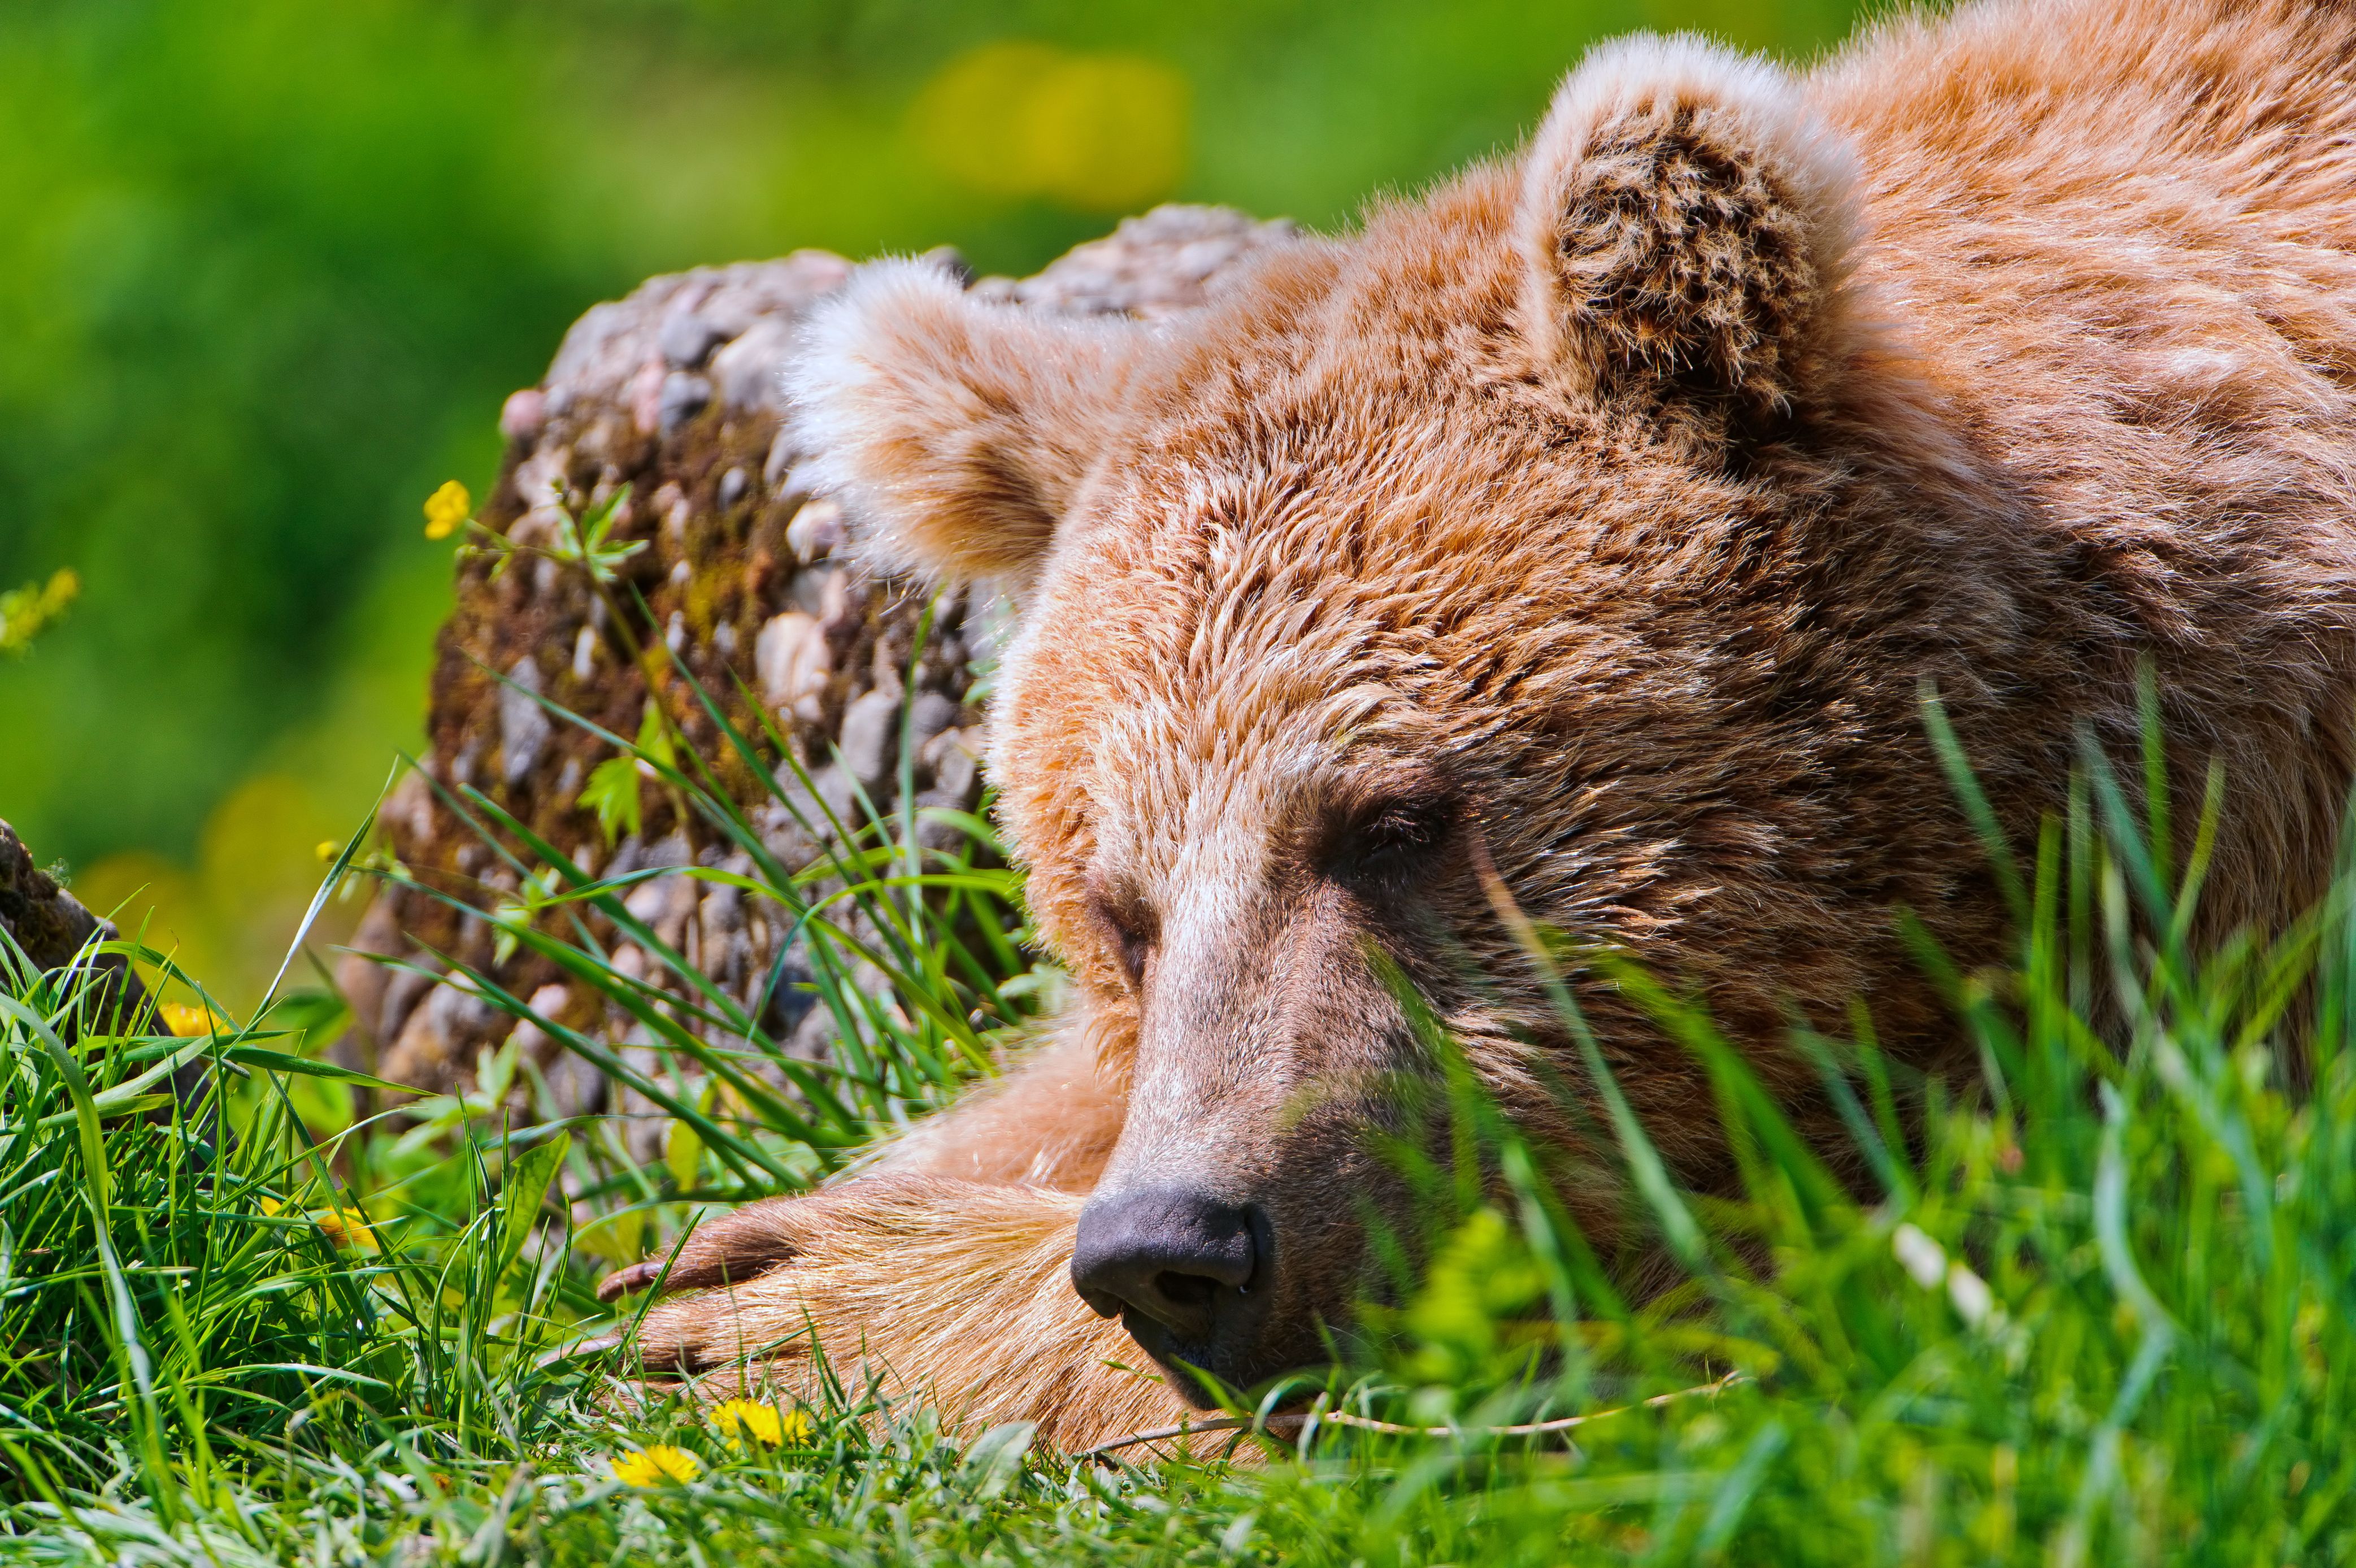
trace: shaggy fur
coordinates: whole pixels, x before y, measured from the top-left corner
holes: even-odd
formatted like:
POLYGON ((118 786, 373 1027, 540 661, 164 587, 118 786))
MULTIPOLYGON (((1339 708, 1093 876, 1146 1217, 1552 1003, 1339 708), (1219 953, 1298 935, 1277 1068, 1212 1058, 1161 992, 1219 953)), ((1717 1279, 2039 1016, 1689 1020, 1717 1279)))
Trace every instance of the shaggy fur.
MULTIPOLYGON (((1147 1350, 1241 1381, 1310 1359, 1362 1276, 1365 1217, 1400 1211, 1365 1130, 1414 1131, 1410 1087, 1430 1069, 1368 950, 1395 960, 1544 1146, 1590 1233, 1625 1240, 1621 1195, 1539 1080, 1574 1060, 1472 875, 1483 854, 1532 916, 1697 988, 1804 1125, 1835 1135, 1782 1037, 1794 1015, 1833 1023, 1866 997, 1886 1042, 1925 1069, 1947 1065, 1955 1037, 1890 920, 1911 908, 1966 966, 1999 958, 2004 912, 1924 743, 1919 699, 1934 685, 2015 837, 2054 808, 2083 732, 2126 756, 2147 660, 2188 779, 2221 761, 2231 794, 2202 912, 2206 936, 2284 920, 2319 892, 2352 768, 2356 424, 2356 19, 2336 5, 2087 0, 1981 6, 1882 26, 1803 81, 1683 38, 1609 46, 1570 76, 1526 155, 1371 216, 1359 235, 1285 248, 1196 317, 1169 328, 1063 327, 973 300, 914 265, 875 267, 818 326, 795 395, 873 551, 897 566, 997 579, 1021 612, 1001 682, 991 763, 1042 931, 1076 979, 1075 1007, 1040 1057, 815 1197, 754 1206, 704 1229, 672 1283, 730 1284, 656 1305, 644 1337, 652 1361, 712 1367, 812 1322, 837 1361, 863 1359, 975 1423, 1021 1412, 1071 1446, 1174 1414, 1180 1396, 1122 1368, 1138 1349, 1062 1284, 1082 1197, 1179 1186, 1266 1217, 1267 1274, 1202 1343, 1178 1344, 1129 1315, 1147 1350)), ((1687 1181, 1725 1179, 1709 1094, 1694 1064, 1601 984, 1581 994, 1628 1096, 1687 1181)))

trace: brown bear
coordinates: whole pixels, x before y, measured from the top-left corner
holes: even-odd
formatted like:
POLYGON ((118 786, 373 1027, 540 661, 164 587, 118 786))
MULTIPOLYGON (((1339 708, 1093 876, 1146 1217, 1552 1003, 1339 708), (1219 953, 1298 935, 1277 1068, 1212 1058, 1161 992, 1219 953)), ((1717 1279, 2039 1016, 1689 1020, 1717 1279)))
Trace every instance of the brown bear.
MULTIPOLYGON (((1174 1418, 1184 1398, 1140 1358, 1242 1384, 1311 1361, 1359 1289, 1369 1215, 1396 1217, 1403 1198, 1366 1133, 1402 1127, 1399 1088, 1433 1069, 1387 971, 1405 974, 1512 1115, 1562 1160, 1568 1200, 1600 1239, 1628 1240, 1621 1197, 1546 1082, 1593 1093, 1492 897, 1696 990, 1807 1128, 1824 1125, 1786 1031, 1867 1000, 1886 1043, 1935 1070, 1957 1037, 1890 916, 1911 908, 1964 964, 2002 958, 2006 909, 1925 738, 1922 697, 1934 688, 2016 842, 2059 805, 2083 735, 2123 756, 2136 744, 2140 671, 2153 671, 2174 746, 2231 780, 2201 929, 2278 923, 2320 892, 2351 779, 2356 619, 2356 10, 2286 0, 2062 0, 1885 22, 1804 78, 1681 37, 1602 46, 1568 79, 1525 152, 1372 213, 1357 234, 1280 246, 1195 316, 1164 325, 1051 321, 975 298, 918 263, 871 266, 816 323, 792 386, 803 433, 879 561, 1001 588, 1017 611, 994 709, 991 766, 1041 933, 1074 977, 1074 1004, 1030 1059, 814 1196, 751 1206, 697 1231, 669 1277, 643 1329, 650 1363, 709 1369, 747 1351, 790 1382, 813 1332, 839 1366, 875 1368, 969 1424, 1026 1417, 1067 1447, 1174 1418)), ((1721 1181, 1725 1158, 1700 1069, 1606 984, 1580 991, 1617 1079, 1684 1180, 1721 1181)), ((613 1277, 608 1294, 652 1281, 659 1259, 613 1277)))

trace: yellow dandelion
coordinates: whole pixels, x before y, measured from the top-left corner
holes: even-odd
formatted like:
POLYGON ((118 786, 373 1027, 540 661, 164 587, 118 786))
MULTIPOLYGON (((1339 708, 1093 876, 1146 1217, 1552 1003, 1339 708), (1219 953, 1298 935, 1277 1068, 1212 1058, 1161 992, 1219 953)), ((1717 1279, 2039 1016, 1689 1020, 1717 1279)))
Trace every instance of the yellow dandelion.
POLYGON ((651 1488, 671 1482, 686 1483, 694 1480, 701 1474, 701 1465, 692 1454, 673 1445, 653 1444, 644 1450, 626 1453, 610 1460, 615 1477, 634 1487, 651 1488))
POLYGON ((314 1221, 332 1245, 374 1251, 377 1243, 364 1214, 357 1208, 339 1207, 313 1215, 314 1221))
POLYGON ((814 1422, 807 1411, 782 1412, 775 1406, 741 1399, 731 1399, 711 1409, 708 1423, 734 1446, 741 1447, 741 1435, 748 1435, 764 1445, 773 1447, 807 1443, 815 1432, 814 1422))
POLYGON ((426 521, 425 535, 430 540, 438 541, 449 537, 466 522, 473 510, 473 502, 470 493, 463 484, 454 479, 445 482, 424 502, 423 510, 426 521))
POLYGON ((163 1003, 158 1007, 158 1018, 173 1036, 187 1037, 204 1036, 219 1032, 219 1021, 205 1007, 180 1003, 163 1003))
MULTIPOLYGON (((311 1213, 307 1216, 333 1245, 374 1251, 378 1244, 365 1214, 356 1208, 339 1206, 311 1213)), ((258 1207, 263 1215, 273 1217, 294 1212, 289 1205, 267 1195, 258 1197, 258 1207)))

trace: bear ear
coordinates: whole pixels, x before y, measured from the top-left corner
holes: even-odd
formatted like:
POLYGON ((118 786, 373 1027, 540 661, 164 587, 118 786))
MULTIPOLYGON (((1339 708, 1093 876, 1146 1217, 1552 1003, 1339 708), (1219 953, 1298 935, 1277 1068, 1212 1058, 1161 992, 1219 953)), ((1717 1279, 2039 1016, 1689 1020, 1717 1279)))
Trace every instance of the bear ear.
POLYGON ((1651 408, 1717 427, 1783 415, 1805 400, 1838 348, 1837 298, 1855 224, 1856 159, 1846 140, 1810 113, 1794 81, 1777 67, 1692 38, 1638 36, 1599 48, 1563 82, 1526 158, 1515 224, 1525 266, 1519 324, 1545 378, 1596 401, 1637 398, 1651 408))
POLYGON ((947 272, 926 263, 891 261, 864 266, 844 290, 813 314, 785 380, 798 446, 813 456, 813 486, 845 505, 860 548, 880 566, 939 578, 1024 582, 1044 553, 1063 513, 1099 449, 1148 331, 1133 323, 1059 319, 1021 307, 971 298, 947 272))

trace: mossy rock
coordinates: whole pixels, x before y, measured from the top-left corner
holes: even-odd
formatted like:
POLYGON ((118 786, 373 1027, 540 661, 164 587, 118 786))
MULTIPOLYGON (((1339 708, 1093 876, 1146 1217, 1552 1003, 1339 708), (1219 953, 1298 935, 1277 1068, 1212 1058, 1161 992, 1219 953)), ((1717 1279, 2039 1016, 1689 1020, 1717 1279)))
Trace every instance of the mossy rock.
MULTIPOLYGON (((609 847, 581 789, 614 748, 586 729, 552 718, 530 693, 617 736, 637 736, 651 693, 790 869, 809 865, 822 853, 713 726, 663 652, 667 648, 748 736, 773 726, 832 803, 847 803, 854 776, 881 809, 893 804, 904 704, 912 704, 917 803, 971 807, 979 798, 981 714, 969 703, 971 659, 986 645, 991 607, 956 593, 939 599, 921 656, 911 660, 927 595, 841 559, 841 516, 805 482, 809 459, 783 431, 779 382, 803 315, 853 272, 841 257, 807 251, 782 259, 662 276, 587 313, 568 334, 542 383, 510 396, 500 419, 509 447, 479 522, 512 545, 547 545, 566 506, 576 513, 621 493, 612 539, 642 545, 605 596, 580 568, 528 553, 464 552, 431 685, 424 768, 400 784, 380 818, 386 846, 418 882, 452 902, 390 885, 375 899, 337 975, 357 1019, 337 1056, 424 1093, 467 1090, 479 1052, 506 1039, 513 1021, 465 990, 386 967, 362 954, 392 955, 433 972, 456 958, 570 1026, 625 1040, 626 1020, 528 951, 494 962, 494 929, 477 915, 515 890, 514 875, 479 829, 459 819, 451 800, 468 786, 585 866, 608 873, 665 865, 728 864, 729 847, 656 788, 643 790, 640 829, 609 847)), ((1295 231, 1223 209, 1170 206, 1130 220, 1028 279, 983 278, 969 286, 1014 308, 1156 317, 1199 307, 1221 275, 1295 231)), ((779 934, 732 891, 677 876, 642 884, 633 897, 663 939, 749 1006, 763 986, 779 934)), ((530 1050, 562 1114, 606 1107, 606 1085, 585 1065, 541 1037, 530 1050)), ((824 1055, 829 1022, 789 993, 766 1022, 804 1056, 824 1055)), ((759 761, 773 771, 783 760, 764 738, 759 761)), ((939 264, 966 275, 953 252, 936 252, 939 264)))

